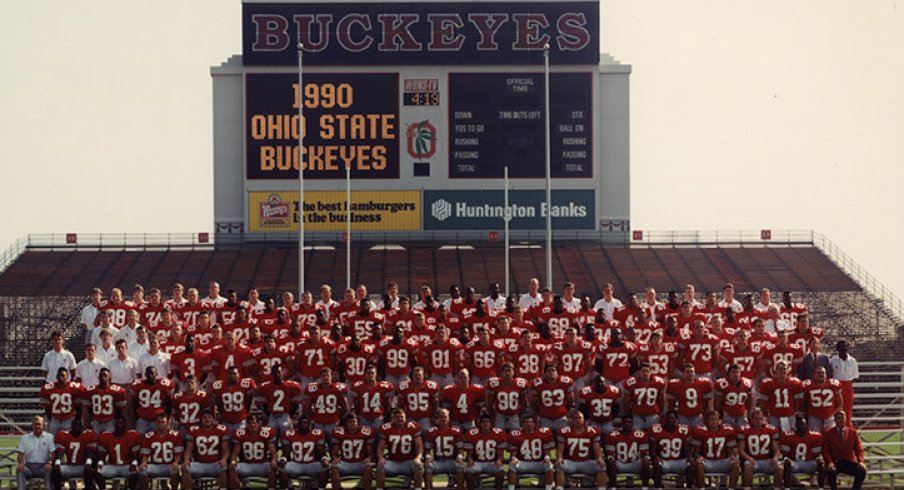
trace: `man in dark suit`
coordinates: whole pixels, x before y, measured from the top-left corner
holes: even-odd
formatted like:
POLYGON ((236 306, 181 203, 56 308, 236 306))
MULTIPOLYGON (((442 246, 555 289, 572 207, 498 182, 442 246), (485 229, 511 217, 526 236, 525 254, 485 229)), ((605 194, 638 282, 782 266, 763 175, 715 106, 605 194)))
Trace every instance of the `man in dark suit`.
POLYGON ((846 427, 846 414, 840 409, 834 416, 836 426, 824 432, 823 437, 823 455, 826 466, 826 472, 831 490, 837 490, 837 477, 839 473, 854 476, 852 490, 860 490, 867 474, 866 468, 864 464, 864 453, 858 431, 852 427, 846 427))
POLYGON ((808 340, 808 353, 804 356, 798 369, 797 376, 802 381, 812 379, 816 369, 819 367, 825 367, 828 379, 833 377, 833 370, 830 362, 830 358, 826 355, 821 353, 821 343, 820 339, 814 336, 808 340))

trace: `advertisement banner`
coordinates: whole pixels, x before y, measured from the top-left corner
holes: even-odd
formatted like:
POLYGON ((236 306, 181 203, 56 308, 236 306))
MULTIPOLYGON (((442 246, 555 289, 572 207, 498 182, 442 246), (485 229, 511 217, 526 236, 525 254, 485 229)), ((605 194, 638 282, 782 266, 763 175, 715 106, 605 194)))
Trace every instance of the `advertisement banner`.
POLYGON ((305 179, 344 179, 346 165, 350 165, 352 179, 399 179, 399 83, 397 73, 348 73, 304 74, 304 92, 298 90, 298 75, 249 73, 245 77, 245 107, 246 175, 248 179, 298 179, 298 109, 300 101, 304 100, 303 121, 305 179))
POLYGON ((297 44, 304 44, 305 65, 446 65, 535 64, 542 61, 543 45, 550 44, 552 64, 599 64, 599 1, 543 2, 432 2, 269 3, 243 2, 243 64, 251 66, 289 66, 297 63, 297 44))
MULTIPOLYGON (((351 196, 352 231, 400 231, 419 230, 421 226, 420 191, 352 191, 351 196)), ((298 232, 298 191, 254 191, 248 193, 248 225, 246 229, 251 232, 298 232)), ((305 191, 304 215, 306 231, 344 231, 346 227, 346 193, 342 191, 305 191)))
MULTIPOLYGON (((486 229, 499 230, 504 227, 505 208, 504 191, 500 190, 465 191, 425 190, 423 197, 423 221, 425 230, 465 230, 486 229)), ((552 225, 554 229, 595 229, 595 190, 552 190, 552 225)), ((511 214, 510 229, 544 229, 546 225, 546 213, 545 190, 509 190, 509 201, 511 214)))

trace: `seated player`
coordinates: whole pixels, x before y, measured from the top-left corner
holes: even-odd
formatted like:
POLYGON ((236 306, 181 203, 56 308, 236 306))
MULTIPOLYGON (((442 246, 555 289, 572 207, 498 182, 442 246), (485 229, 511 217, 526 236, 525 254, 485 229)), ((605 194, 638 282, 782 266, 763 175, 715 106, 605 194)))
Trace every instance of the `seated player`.
POLYGON ((184 489, 192 489, 193 479, 207 477, 216 479, 219 488, 227 488, 230 449, 229 444, 230 435, 227 426, 217 423, 213 411, 209 408, 203 408, 200 413, 201 424, 188 427, 185 436, 186 442, 182 467, 182 481, 184 489))
POLYGON ((571 409, 568 413, 568 425, 558 430, 556 439, 557 443, 556 450, 557 459, 555 479, 557 488, 563 488, 567 477, 572 475, 579 474, 596 477, 596 484, 598 488, 606 488, 607 482, 606 466, 600 442, 600 435, 598 430, 585 424, 583 413, 576 409, 571 409))
POLYGON ((740 457, 743 462, 743 483, 745 487, 751 488, 754 474, 774 476, 773 484, 774 488, 780 488, 783 483, 783 465, 779 461, 780 454, 778 442, 779 432, 777 428, 767 424, 765 415, 761 409, 755 409, 751 412, 750 423, 737 430, 739 451, 740 457))
POLYGON ((333 490, 342 490, 341 476, 361 476, 363 488, 370 489, 371 483, 374 451, 373 444, 374 432, 370 427, 361 426, 357 415, 352 412, 344 416, 342 425, 333 430, 331 435, 332 447, 332 458, 330 474, 333 490))
POLYGON ((784 459, 784 488, 791 488, 794 475, 803 474, 812 477, 817 475, 818 483, 818 488, 824 488, 825 478, 825 462, 822 455, 822 437, 820 433, 809 430, 806 417, 799 414, 796 418, 796 425, 795 430, 782 432, 779 438, 779 447, 784 459))
POLYGON ((281 488, 288 489, 291 480, 303 477, 310 477, 315 479, 319 488, 324 488, 328 477, 329 459, 326 455, 325 440, 327 434, 319 429, 313 428, 310 418, 306 415, 302 414, 298 419, 294 429, 288 429, 282 439, 282 444, 284 459, 288 459, 279 475, 281 488), (289 457, 285 458, 287 452, 289 457))
POLYGON ((678 423, 678 414, 674 411, 670 411, 665 414, 664 423, 655 425, 649 429, 650 439, 650 452, 652 456, 652 471, 655 488, 663 488, 662 477, 667 474, 673 474, 685 479, 688 487, 693 487, 694 479, 692 452, 688 442, 692 429, 678 423))
POLYGON ((276 472, 278 464, 276 448, 276 431, 272 428, 261 425, 260 415, 253 413, 248 418, 244 427, 237 428, 232 435, 231 454, 231 462, 229 472, 229 478, 230 488, 238 488, 251 477, 267 478, 267 488, 276 488, 276 472))
POLYGON ((87 486, 94 484, 94 468, 92 458, 96 458, 95 452, 97 433, 89 428, 83 431, 81 422, 76 416, 72 422, 69 430, 62 430, 55 435, 54 440, 56 446, 55 453, 55 463, 51 471, 51 479, 56 489, 60 489, 65 481, 70 481, 70 488, 75 489, 75 479, 83 479, 87 486))
POLYGON ((439 409, 436 413, 434 424, 427 430, 424 436, 425 468, 425 486, 428 490, 433 488, 433 476, 437 474, 447 475, 450 479, 450 486, 457 481, 460 489, 463 484, 463 473, 462 432, 459 428, 450 425, 450 414, 448 409, 439 409))
POLYGON ((141 446, 141 462, 138 468, 138 475, 139 489, 147 490, 151 479, 168 478, 171 487, 176 488, 180 480, 180 464, 182 460, 183 448, 181 433, 169 429, 169 416, 165 412, 157 415, 155 429, 144 435, 141 446))
POLYGON ((704 416, 704 425, 691 429, 691 443, 694 450, 694 458, 696 470, 695 482, 699 485, 703 482, 706 474, 727 475, 729 488, 736 488, 740 469, 735 430, 722 422, 718 411, 708 411, 704 416))
POLYGON ((101 433, 98 437, 96 447, 98 463, 98 471, 96 478, 98 488, 105 489, 106 479, 126 479, 128 488, 135 489, 138 483, 138 460, 140 456, 140 449, 143 437, 140 433, 134 430, 126 430, 126 423, 124 419, 118 417, 114 422, 114 431, 101 433), (106 464, 101 464, 106 459, 106 464))
POLYGON ((420 425, 412 421, 408 421, 404 410, 400 408, 394 408, 391 412, 391 422, 381 425, 378 431, 379 437, 376 450, 377 464, 376 488, 380 490, 385 489, 385 479, 387 475, 407 476, 413 479, 414 488, 420 490, 422 486, 424 466, 423 461, 423 444, 420 425))
POLYGON ((607 474, 610 484, 614 486, 617 482, 618 474, 639 475, 645 488, 648 484, 650 463, 649 450, 649 439, 646 432, 642 430, 635 430, 633 426, 633 418, 624 416, 620 429, 605 435, 605 446, 607 474))
POLYGON ((603 375, 597 375, 593 378, 591 386, 586 386, 578 392, 579 407, 585 415, 588 424, 604 434, 615 430, 614 420, 619 414, 621 391, 618 386, 607 383, 603 375))
POLYGON ((520 475, 526 474, 533 475, 541 475, 545 490, 551 490, 554 483, 554 469, 549 454, 555 447, 554 437, 551 429, 538 427, 537 418, 532 414, 524 414, 521 419, 520 429, 513 430, 509 435, 508 445, 511 458, 509 462, 509 490, 513 490, 518 484, 520 475))
POLYGON ((479 487, 480 476, 485 475, 495 477, 495 489, 501 490, 504 482, 504 473, 503 466, 504 452, 507 447, 507 438, 505 432, 501 429, 494 427, 492 417, 486 413, 482 413, 478 419, 478 427, 468 430, 463 439, 463 447, 466 452, 466 460, 465 464, 466 482, 468 488, 474 489, 479 487))

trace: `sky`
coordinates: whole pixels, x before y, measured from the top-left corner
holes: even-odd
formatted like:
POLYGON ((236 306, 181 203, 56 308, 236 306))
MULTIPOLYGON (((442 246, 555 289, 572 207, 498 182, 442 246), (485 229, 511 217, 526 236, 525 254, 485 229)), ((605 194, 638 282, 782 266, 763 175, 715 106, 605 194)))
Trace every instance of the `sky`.
MULTIPOLYGON (((900 298, 904 297, 904 261, 897 258, 904 241, 904 1, 811 0, 742 2, 718 0, 602 0, 601 5, 601 50, 631 66, 631 227, 646 230, 710 230, 811 229, 824 234, 900 298)), ((0 71, 0 208, 7 210, 0 231, 0 251, 20 238, 33 233, 148 233, 209 231, 212 226, 212 98, 209 68, 242 51, 239 0, 196 0, 184 2, 5 0, 0 3, 0 55, 8 67, 0 71)))

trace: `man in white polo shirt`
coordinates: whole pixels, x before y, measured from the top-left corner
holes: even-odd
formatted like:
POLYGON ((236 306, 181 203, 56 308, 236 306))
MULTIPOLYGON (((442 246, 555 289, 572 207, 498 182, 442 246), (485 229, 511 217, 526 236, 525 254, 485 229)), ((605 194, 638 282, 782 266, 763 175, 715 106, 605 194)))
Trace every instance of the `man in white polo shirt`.
POLYGON ((53 348, 44 355, 41 368, 44 372, 46 382, 51 383, 55 382, 59 368, 64 367, 68 368, 70 371, 74 371, 76 367, 76 361, 74 355, 64 348, 64 339, 61 331, 54 331, 51 335, 53 348))
POLYGON ((843 410, 846 414, 846 425, 852 426, 852 415, 854 404, 854 395, 853 382, 859 378, 859 366, 857 360, 848 353, 848 345, 846 340, 839 340, 836 345, 837 355, 833 356, 829 361, 832 368, 833 377, 840 382, 842 389, 843 410))
POLYGON ((149 366, 155 367, 159 376, 163 378, 168 378, 170 373, 170 355, 160 349, 160 341, 156 335, 150 335, 148 339, 149 349, 139 359, 139 369, 143 374, 149 366))
POLYGON ((44 488, 48 489, 52 488, 51 474, 52 464, 52 459, 55 449, 54 438, 52 434, 44 431, 44 418, 40 416, 35 416, 32 421, 32 432, 24 435, 20 441, 17 450, 17 485, 19 490, 26 490, 26 480, 33 478, 44 478, 44 488))
POLYGON ((79 382, 84 386, 93 386, 97 384, 99 380, 99 370, 107 366, 96 357, 96 346, 92 343, 88 343, 85 348, 86 358, 79 362, 76 367, 75 380, 79 382))
POLYGON ((116 341, 115 346, 117 357, 111 360, 107 366, 111 373, 111 383, 127 388, 136 378, 137 380, 140 375, 137 359, 130 357, 128 347, 124 338, 116 341))
POLYGON ((117 354, 113 340, 114 335, 110 330, 104 329, 100 334, 100 344, 97 344, 97 348, 96 357, 108 367, 111 360, 116 358, 117 354))

